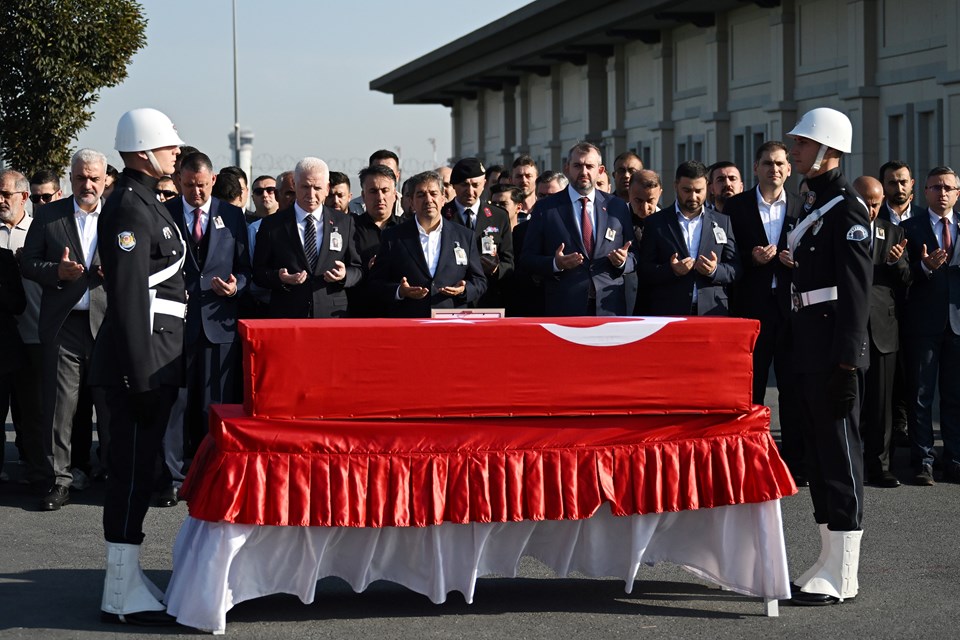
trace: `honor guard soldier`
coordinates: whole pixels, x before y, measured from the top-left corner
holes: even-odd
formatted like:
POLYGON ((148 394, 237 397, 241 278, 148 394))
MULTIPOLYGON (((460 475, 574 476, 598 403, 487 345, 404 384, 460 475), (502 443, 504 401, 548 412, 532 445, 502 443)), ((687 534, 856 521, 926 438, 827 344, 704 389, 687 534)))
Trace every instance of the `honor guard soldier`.
POLYGON ((107 462, 108 477, 103 516, 107 564, 101 608, 102 621, 148 625, 173 624, 160 599, 163 593, 144 576, 139 563, 140 546, 144 538, 142 526, 152 493, 156 463, 171 410, 184 379, 182 358, 185 308, 185 286, 182 272, 185 244, 169 211, 156 199, 155 190, 159 177, 171 173, 182 142, 168 116, 153 109, 133 109, 119 119, 115 147, 126 164, 115 190, 103 207, 98 226, 99 249, 107 297, 107 311, 93 350, 90 385, 103 388, 111 417, 112 439, 107 462))
POLYGON ((868 366, 867 329, 872 269, 868 212, 839 170, 840 156, 851 151, 852 126, 847 116, 830 108, 818 108, 807 112, 788 135, 794 140, 790 153, 795 171, 805 176, 807 187, 800 221, 788 237, 788 247, 779 257, 792 271, 792 330, 800 409, 805 441, 806 465, 815 518, 820 527, 822 548, 817 562, 794 582, 793 603, 805 605, 831 605, 856 596, 863 503, 863 469, 859 422, 864 369, 868 366))

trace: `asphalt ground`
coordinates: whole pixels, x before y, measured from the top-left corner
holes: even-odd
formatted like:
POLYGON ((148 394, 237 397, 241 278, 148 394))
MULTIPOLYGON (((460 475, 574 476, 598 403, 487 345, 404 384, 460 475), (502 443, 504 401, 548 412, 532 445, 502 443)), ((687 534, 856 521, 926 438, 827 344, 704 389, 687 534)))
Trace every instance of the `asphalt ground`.
MULTIPOLYGON (((957 615, 960 587, 960 485, 941 482, 932 487, 911 486, 907 449, 896 451, 894 470, 906 484, 898 489, 866 488, 864 529, 859 578, 861 591, 855 599, 836 606, 811 608, 781 603, 779 618, 765 617, 761 600, 722 590, 670 564, 642 568, 629 596, 621 579, 558 578, 536 560, 524 559, 519 578, 479 578, 474 604, 468 606, 458 592, 450 594, 446 603, 434 606, 427 598, 392 583, 378 582, 359 595, 338 578, 320 581, 315 602, 305 606, 295 596, 273 596, 242 603, 228 613, 228 638, 351 638, 492 638, 759 638, 869 638, 958 637, 957 615)), ((101 624, 99 618, 104 552, 101 530, 103 484, 95 484, 83 492, 73 492, 71 503, 58 512, 37 512, 38 497, 16 482, 21 469, 16 460, 12 425, 6 424, 6 469, 12 480, 0 485, 0 638, 100 638, 179 637, 199 634, 187 628, 158 630, 101 624)), ((170 580, 172 544, 188 508, 183 503, 173 508, 149 510, 144 526, 148 536, 141 551, 144 570, 160 587, 170 580)), ((817 558, 819 541, 807 488, 781 502, 791 577, 795 577, 817 558)), ((774 435, 778 423, 774 404, 774 435)))

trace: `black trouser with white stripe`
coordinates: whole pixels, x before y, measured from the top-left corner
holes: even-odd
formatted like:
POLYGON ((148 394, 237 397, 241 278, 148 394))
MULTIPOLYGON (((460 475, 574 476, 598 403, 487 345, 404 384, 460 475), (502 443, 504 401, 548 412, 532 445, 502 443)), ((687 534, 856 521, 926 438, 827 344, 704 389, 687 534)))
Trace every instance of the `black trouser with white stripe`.
POLYGON ((805 373, 798 374, 799 399, 805 442, 805 460, 816 522, 827 525, 832 531, 851 531, 861 529, 863 513, 863 455, 859 432, 860 400, 863 396, 864 378, 862 370, 858 370, 859 396, 850 414, 837 419, 827 391, 827 383, 831 372, 805 373))
POLYGON ((123 387, 107 387, 105 400, 111 415, 111 443, 108 452, 108 477, 103 515, 104 537, 107 542, 140 545, 143 539, 142 525, 149 506, 155 481, 156 465, 172 407, 178 392, 177 387, 164 387, 142 393, 131 393, 123 387))

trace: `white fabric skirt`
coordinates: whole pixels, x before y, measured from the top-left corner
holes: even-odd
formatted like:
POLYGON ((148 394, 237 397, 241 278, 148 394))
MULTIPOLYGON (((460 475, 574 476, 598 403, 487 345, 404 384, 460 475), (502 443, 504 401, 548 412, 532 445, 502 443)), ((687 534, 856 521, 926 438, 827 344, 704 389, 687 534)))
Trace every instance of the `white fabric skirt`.
POLYGON ((668 513, 614 517, 606 505, 589 519, 457 524, 447 523, 436 526, 375 528, 264 526, 206 522, 188 517, 179 531, 173 551, 174 570, 166 595, 167 609, 181 624, 215 633, 225 632, 227 612, 236 604, 255 598, 280 593, 297 595, 306 605, 313 602, 318 579, 338 576, 359 593, 376 580, 389 580, 426 596, 435 603, 444 602, 449 592, 458 591, 472 604, 477 577, 493 574, 515 577, 523 555, 538 559, 564 578, 573 571, 592 577, 621 576, 629 594, 640 565, 668 561, 682 566, 698 576, 739 593, 770 599, 789 599, 790 587, 779 500, 765 502, 668 513))

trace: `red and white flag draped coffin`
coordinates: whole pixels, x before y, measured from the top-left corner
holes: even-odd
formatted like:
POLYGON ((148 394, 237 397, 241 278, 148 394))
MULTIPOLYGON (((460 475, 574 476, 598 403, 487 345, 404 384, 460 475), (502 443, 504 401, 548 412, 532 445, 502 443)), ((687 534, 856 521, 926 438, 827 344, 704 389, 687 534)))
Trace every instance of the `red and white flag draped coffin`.
POLYGON ((247 320, 240 323, 244 357, 245 409, 250 416, 278 419, 427 418, 496 416, 565 416, 713 412, 746 412, 751 408, 752 350, 760 325, 751 319, 661 318, 600 318, 427 319, 247 320))

